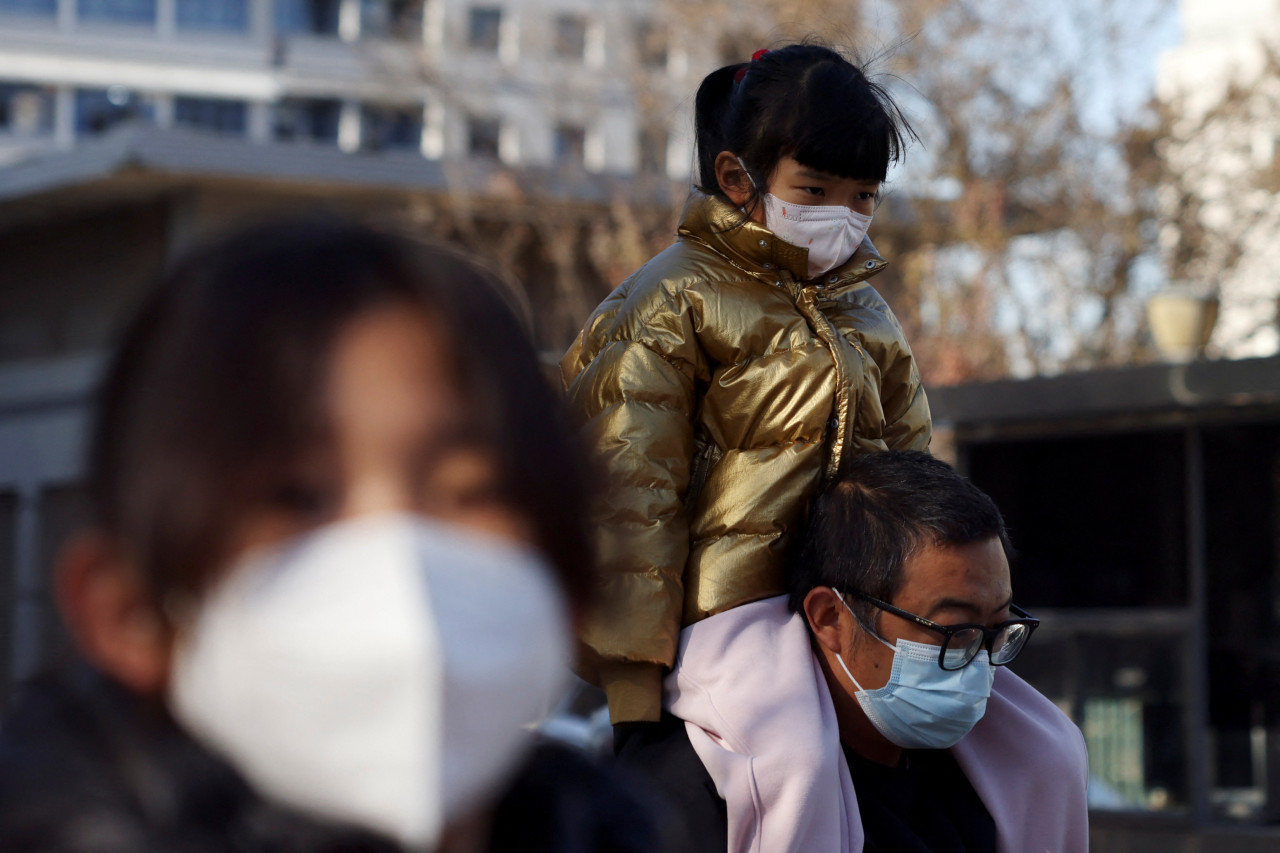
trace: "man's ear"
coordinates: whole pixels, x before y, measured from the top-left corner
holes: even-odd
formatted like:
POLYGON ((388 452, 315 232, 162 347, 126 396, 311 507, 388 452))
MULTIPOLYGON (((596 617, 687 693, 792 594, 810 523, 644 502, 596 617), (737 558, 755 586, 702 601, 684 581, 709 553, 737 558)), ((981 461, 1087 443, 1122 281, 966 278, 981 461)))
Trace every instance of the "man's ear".
POLYGON ((737 207, 741 207, 751 199, 756 191, 747 172, 743 167, 734 153, 726 150, 719 153, 715 161, 715 172, 718 185, 727 198, 737 207))
POLYGON ((803 610, 812 633, 817 642, 832 653, 839 654, 843 649, 840 627, 840 618, 847 610, 835 591, 828 587, 815 587, 808 592, 803 601, 803 610))
POLYGON ((167 683, 172 645, 172 634, 154 604, 140 572, 103 532, 89 531, 78 535, 65 545, 59 555, 55 578, 55 596, 64 621, 81 653, 89 662, 134 691, 146 695, 160 695, 167 683))

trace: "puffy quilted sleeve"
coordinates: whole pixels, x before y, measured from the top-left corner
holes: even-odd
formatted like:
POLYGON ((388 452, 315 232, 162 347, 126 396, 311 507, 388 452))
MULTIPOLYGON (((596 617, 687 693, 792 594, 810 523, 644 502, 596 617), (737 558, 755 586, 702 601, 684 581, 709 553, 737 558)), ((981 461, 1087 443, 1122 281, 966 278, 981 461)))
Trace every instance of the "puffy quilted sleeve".
POLYGON ((885 422, 883 439, 889 449, 928 451, 931 438, 931 415, 925 391, 921 382, 917 366, 900 324, 886 306, 886 310, 896 332, 897 340, 887 348, 887 356, 882 366, 881 396, 885 422))
POLYGON ((663 671, 673 663, 678 641, 683 600, 682 576, 689 550, 688 522, 684 505, 693 454, 693 417, 697 379, 704 369, 691 312, 681 293, 664 288, 636 293, 624 283, 595 313, 560 364, 570 409, 588 450, 607 479, 594 513, 603 586, 600 606, 588 617, 582 636, 585 647, 582 675, 605 688, 614 723, 659 719, 663 671))

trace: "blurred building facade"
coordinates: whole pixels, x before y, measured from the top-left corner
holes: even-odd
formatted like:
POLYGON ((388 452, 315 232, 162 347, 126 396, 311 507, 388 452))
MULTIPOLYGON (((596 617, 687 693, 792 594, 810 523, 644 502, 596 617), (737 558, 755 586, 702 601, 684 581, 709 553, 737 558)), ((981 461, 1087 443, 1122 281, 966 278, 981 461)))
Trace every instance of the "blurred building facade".
POLYGON ((0 0, 0 157, 9 163, 49 144, 66 150, 125 121, 184 128, 261 143, 296 142, 335 147, 343 152, 413 151, 429 159, 491 158, 513 166, 580 165, 592 173, 668 172, 677 179, 688 177, 688 139, 676 108, 686 91, 689 48, 660 27, 649 0, 418 0, 0 0))
POLYGON ((708 61, 684 32, 669 30, 646 0, 0 0, 0 706, 14 684, 45 666, 64 644, 50 601, 48 571, 60 544, 86 517, 82 458, 93 386, 114 333, 149 283, 192 242, 229 226, 281 213, 333 209, 400 230, 464 242, 505 270, 518 302, 551 312, 532 321, 551 343, 562 339, 580 305, 564 309, 564 279, 611 250, 595 230, 625 196, 632 211, 652 207, 656 222, 670 222, 672 199, 686 194, 691 154, 689 98, 708 61))
POLYGON ((1280 302, 1280 181, 1280 6, 1270 0, 1179 0, 1183 42, 1161 58, 1157 93, 1172 111, 1171 133, 1163 155, 1176 180, 1167 188, 1162 206, 1170 220, 1160 238, 1179 286, 1209 292, 1220 299, 1220 313, 1211 344, 1216 352, 1231 358, 1267 356, 1280 352, 1280 332, 1276 324, 1280 302))
POLYGON ((1091 849, 1096 851, 1250 853, 1280 849, 1280 356, 1256 359, 1210 360, 931 389, 936 452, 944 452, 1003 509, 1015 548, 1012 573, 1016 602, 1043 620, 1041 628, 1013 668, 1068 712, 1084 732, 1090 755, 1091 849))

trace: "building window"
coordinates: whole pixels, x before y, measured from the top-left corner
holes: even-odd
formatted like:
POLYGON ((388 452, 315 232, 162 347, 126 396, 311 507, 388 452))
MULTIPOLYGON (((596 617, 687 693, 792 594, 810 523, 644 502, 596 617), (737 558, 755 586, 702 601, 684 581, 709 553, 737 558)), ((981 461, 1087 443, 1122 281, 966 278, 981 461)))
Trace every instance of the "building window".
POLYGON ((553 157, 556 164, 563 166, 582 167, 584 163, 585 145, 586 134, 584 128, 578 125, 564 123, 557 125, 554 131, 553 144, 553 157))
POLYGON ((423 25, 423 0, 361 0, 361 35, 366 36, 412 40, 420 39, 423 25))
POLYGON ((642 174, 649 175, 665 175, 667 167, 668 136, 666 131, 659 127, 648 127, 641 130, 638 142, 638 156, 637 171, 642 174))
POLYGON ((0 0, 0 14, 26 15, 50 18, 55 17, 57 12, 57 0, 0 0))
POLYGON ((642 66, 656 69, 665 68, 668 62, 668 41, 664 29, 656 25, 651 21, 643 20, 636 23, 636 44, 638 57, 642 66))
POLYGON ((156 20, 156 0, 78 0, 77 7, 78 19, 86 21, 97 21, 135 25, 154 25, 156 20))
POLYGON ((273 129, 275 139, 283 141, 310 141, 331 144, 337 144, 341 109, 341 101, 330 99, 289 98, 276 105, 273 129))
POLYGON ((82 89, 76 91, 75 104, 75 124, 77 135, 97 135, 121 123, 136 121, 151 122, 154 117, 154 106, 151 100, 123 86, 112 86, 105 89, 82 89))
POLYGON ((21 84, 0 84, 0 130, 17 136, 36 136, 50 133, 53 128, 53 110, 54 94, 52 88, 21 84))
POLYGON ((500 155, 500 143, 502 127, 500 119, 474 116, 468 120, 468 154, 472 157, 498 160, 500 155))
POLYGON ((562 14, 556 16, 554 20, 554 31, 553 44, 554 54, 560 58, 579 62, 585 59, 587 24, 585 16, 573 14, 562 14))
POLYGON ((474 7, 469 10, 468 44, 471 48, 495 53, 499 50, 502 22, 502 9, 494 7, 474 7))
POLYGON ((275 26, 277 31, 284 34, 304 34, 334 36, 338 34, 340 0, 275 0, 275 26))
POLYGON ((174 122, 177 126, 193 128, 221 135, 234 136, 244 136, 246 128, 247 106, 243 101, 207 98, 187 97, 183 96, 174 98, 174 122))
POLYGON ((248 0, 176 0, 176 25, 179 30, 187 30, 225 32, 245 32, 248 27, 248 0))
POLYGON ((362 128, 361 133, 362 147, 368 150, 419 150, 422 142, 423 110, 421 106, 403 108, 365 105, 362 111, 362 128))

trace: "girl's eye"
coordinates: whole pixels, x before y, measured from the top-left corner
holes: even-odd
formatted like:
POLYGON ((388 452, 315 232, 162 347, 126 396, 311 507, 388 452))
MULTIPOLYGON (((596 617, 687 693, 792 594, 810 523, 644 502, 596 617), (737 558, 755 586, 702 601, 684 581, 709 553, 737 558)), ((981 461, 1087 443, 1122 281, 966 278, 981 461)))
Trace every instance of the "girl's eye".
POLYGON ((816 197, 820 197, 824 195, 824 189, 820 187, 814 187, 801 187, 802 191, 816 197))
POLYGON ((874 200, 878 197, 878 193, 874 192, 861 192, 858 196, 860 200, 874 200))

